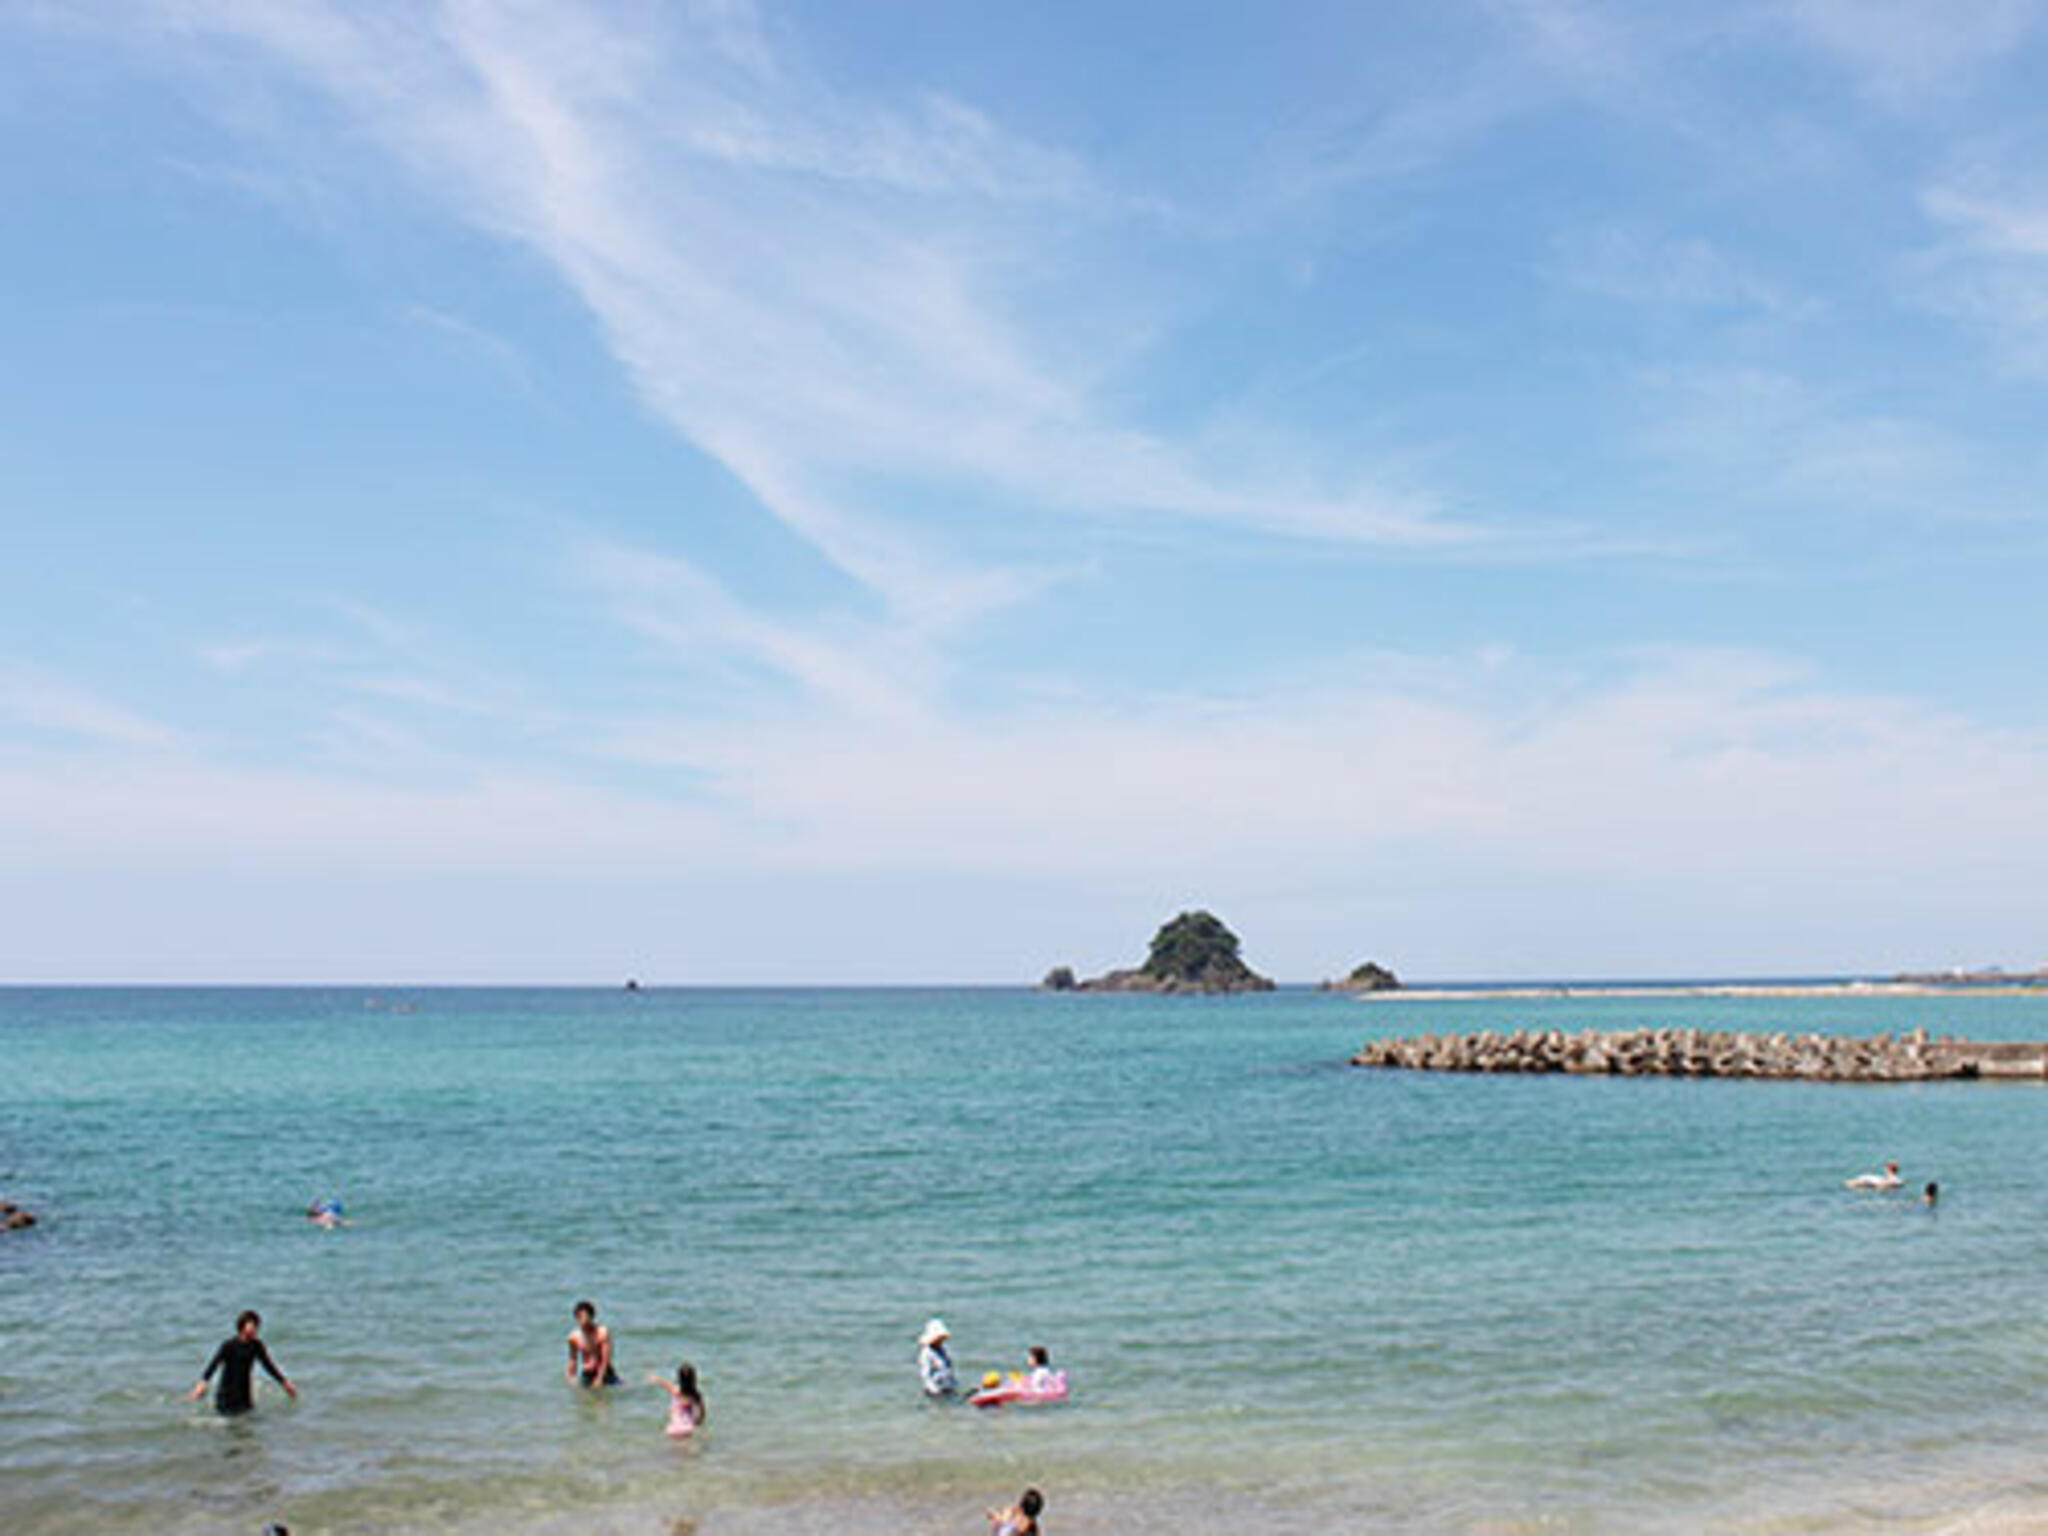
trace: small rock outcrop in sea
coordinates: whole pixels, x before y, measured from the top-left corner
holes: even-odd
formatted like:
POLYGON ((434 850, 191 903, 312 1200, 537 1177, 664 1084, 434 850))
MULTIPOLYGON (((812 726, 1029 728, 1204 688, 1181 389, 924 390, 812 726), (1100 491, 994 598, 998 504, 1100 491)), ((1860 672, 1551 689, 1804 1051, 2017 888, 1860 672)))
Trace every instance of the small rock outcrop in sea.
POLYGON ((1208 911, 1183 912, 1157 930, 1144 965, 1077 982, 1068 967, 1055 967, 1043 984, 1050 989, 1171 994, 1210 994, 1273 990, 1275 982, 1253 971, 1240 957, 1238 936, 1208 911), (1067 981, 1062 987, 1056 979, 1063 976, 1067 981))
POLYGON ((1344 979, 1325 981, 1321 985, 1323 991, 1374 992, 1399 990, 1402 984, 1392 970, 1373 961, 1359 963, 1344 979))
POLYGON ((1074 990, 1077 985, 1077 979, 1072 968, 1061 964, 1050 969, 1040 983, 1042 989, 1056 991, 1074 990))
POLYGON ((1945 1037, 1932 1041, 1924 1028, 1899 1036, 1758 1035, 1685 1029, 1642 1029, 1625 1032, 1519 1031, 1380 1039, 1367 1045, 1352 1059, 1355 1066, 1454 1072, 1762 1078, 1865 1082, 1923 1081, 1941 1079, 2048 1079, 2048 1043, 1973 1043, 1945 1037))

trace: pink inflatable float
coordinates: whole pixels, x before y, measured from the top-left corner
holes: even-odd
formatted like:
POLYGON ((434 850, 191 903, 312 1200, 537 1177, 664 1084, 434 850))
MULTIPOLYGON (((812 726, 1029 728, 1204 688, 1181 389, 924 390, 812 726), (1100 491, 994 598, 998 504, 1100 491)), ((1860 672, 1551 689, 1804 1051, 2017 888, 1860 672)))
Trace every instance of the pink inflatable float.
POLYGON ((1065 1372, 1059 1371, 1039 1380, 1014 1375, 996 1385, 983 1387, 968 1398, 970 1405, 985 1408, 1007 1405, 1039 1405, 1063 1402, 1068 1398, 1068 1380, 1065 1372))

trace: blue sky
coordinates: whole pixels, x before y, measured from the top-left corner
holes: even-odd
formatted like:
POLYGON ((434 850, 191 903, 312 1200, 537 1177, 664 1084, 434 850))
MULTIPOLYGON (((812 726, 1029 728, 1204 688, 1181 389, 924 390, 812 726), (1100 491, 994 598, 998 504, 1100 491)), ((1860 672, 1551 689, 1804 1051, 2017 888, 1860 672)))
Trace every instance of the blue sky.
POLYGON ((0 18, 0 976, 15 980, 1002 981, 1129 961, 1174 910, 1212 906, 1266 971, 1311 980, 1375 956, 1409 976, 1788 974, 2044 959, 2048 629, 2037 592, 2048 551, 2048 15, 2021 0, 1969 7, 1840 0, 1685 8, 1504 0, 1462 5, 350 4, 28 1, 0 18))

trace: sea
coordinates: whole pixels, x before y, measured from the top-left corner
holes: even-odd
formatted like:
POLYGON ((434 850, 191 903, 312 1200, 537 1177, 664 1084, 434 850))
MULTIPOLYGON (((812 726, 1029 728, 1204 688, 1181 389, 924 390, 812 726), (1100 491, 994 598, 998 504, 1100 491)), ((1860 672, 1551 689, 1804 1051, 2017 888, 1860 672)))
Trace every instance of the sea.
POLYGON ((1301 989, 1205 1000, 1002 989, 0 989, 0 1194, 39 1213, 34 1229, 0 1233, 0 1527, 11 1536, 360 1533, 913 1536, 986 1531, 983 1510, 1041 1488, 1048 1536, 1615 1533, 1913 1536, 2048 1532, 2048 1083, 1872 1084, 1391 1074, 1346 1065, 1370 1037, 1483 1029, 1669 1026, 2048 1039, 2048 996, 1346 996, 1301 989), (916 1335, 930 1315, 946 1319, 963 1376, 1020 1368, 1035 1343, 1071 1376, 1065 1405, 985 1411, 921 1398, 916 1335), (227 1421, 184 1396, 245 1306, 302 1395, 294 1404, 260 1378, 256 1413, 227 1421), (623 1386, 590 1394, 563 1381, 572 1305, 587 1297, 615 1332, 623 1386), (711 1417, 695 1442, 669 1442, 658 1375, 698 1367, 711 1417), (1897 1160, 1904 1192, 1851 1193, 1844 1179, 1897 1160), (321 1231, 303 1213, 323 1196, 344 1201, 349 1225, 321 1231))

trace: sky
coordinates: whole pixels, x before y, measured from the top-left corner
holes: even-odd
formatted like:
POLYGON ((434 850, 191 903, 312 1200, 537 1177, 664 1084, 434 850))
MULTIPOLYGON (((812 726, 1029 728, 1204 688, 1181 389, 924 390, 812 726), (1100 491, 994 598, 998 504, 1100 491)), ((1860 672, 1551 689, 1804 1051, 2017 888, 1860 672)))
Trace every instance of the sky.
POLYGON ((998 983, 1135 962, 1158 923, 1190 906, 1222 915, 1261 971, 1306 982, 1376 958, 1409 979, 1817 975, 2048 960, 2048 431, 2048 4, 1818 0, 1669 7, 1562 0, 1331 4, 581 3, 14 0, 0 25, 0 981, 998 983))

